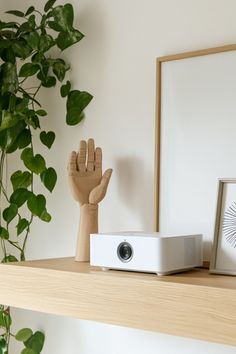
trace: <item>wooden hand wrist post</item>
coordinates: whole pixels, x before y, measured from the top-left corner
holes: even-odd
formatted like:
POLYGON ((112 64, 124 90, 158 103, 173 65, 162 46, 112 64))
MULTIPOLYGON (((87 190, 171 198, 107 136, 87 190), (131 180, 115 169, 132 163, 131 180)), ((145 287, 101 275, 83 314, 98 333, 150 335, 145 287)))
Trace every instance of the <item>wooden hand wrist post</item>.
POLYGON ((78 261, 90 261, 90 233, 98 233, 98 204, 105 196, 106 192, 112 172, 112 169, 106 170, 102 176, 102 149, 98 147, 95 150, 94 140, 90 138, 86 144, 86 141, 81 141, 79 151, 77 154, 74 150, 70 156, 68 168, 69 180, 70 189, 74 198, 80 205, 80 219, 75 260, 78 261))

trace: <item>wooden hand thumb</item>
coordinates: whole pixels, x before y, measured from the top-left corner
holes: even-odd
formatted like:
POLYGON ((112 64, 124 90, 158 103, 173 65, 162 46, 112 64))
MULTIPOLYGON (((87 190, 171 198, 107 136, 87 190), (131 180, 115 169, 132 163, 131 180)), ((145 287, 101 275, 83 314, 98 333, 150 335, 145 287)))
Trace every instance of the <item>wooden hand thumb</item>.
POLYGON ((112 169, 109 169, 105 171, 101 179, 101 180, 100 184, 93 189, 90 193, 89 198, 89 203, 92 204, 98 204, 105 196, 109 182, 111 177, 112 171, 112 169))

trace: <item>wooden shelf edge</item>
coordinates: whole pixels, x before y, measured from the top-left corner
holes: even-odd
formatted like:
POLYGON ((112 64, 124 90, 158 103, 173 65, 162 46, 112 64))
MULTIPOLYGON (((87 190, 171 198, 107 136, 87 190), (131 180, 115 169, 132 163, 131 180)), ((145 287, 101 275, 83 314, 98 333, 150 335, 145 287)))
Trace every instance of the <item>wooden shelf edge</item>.
POLYGON ((176 275, 161 277, 149 274, 113 271, 104 272, 85 263, 74 262, 73 258, 56 259, 24 262, 13 264, 0 264, 0 281, 5 284, 0 293, 0 302, 7 305, 31 310, 101 322, 188 337, 232 345, 236 345, 236 285, 235 278, 226 276, 209 275, 207 270, 199 269, 176 275))

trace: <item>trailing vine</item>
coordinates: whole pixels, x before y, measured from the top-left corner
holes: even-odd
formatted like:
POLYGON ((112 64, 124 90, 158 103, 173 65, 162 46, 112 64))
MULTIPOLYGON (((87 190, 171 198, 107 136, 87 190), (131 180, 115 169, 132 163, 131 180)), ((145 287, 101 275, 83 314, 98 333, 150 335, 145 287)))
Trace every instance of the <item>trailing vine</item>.
MULTIPOLYGON (((43 123, 47 116, 47 112, 42 107, 37 96, 42 87, 53 88, 57 83, 61 83, 60 91, 61 97, 66 98, 66 121, 68 125, 77 125, 84 117, 84 110, 93 97, 86 91, 72 90, 70 81, 65 79, 66 74, 70 67, 60 56, 56 57, 51 54, 51 48, 57 48, 60 52, 80 41, 85 36, 74 27, 74 12, 71 4, 59 5, 55 6, 56 0, 48 0, 45 5, 43 12, 37 10, 33 5, 24 12, 17 10, 6 11, 16 20, 8 22, 0 21, 0 181, 0 248, 3 254, 2 263, 21 261, 26 260, 26 248, 32 222, 37 218, 45 222, 50 222, 51 216, 47 209, 46 198, 43 193, 35 194, 34 183, 37 179, 41 181, 43 187, 52 192, 56 184, 57 174, 54 168, 47 165, 45 158, 36 151, 34 144, 35 138, 39 137, 41 143, 49 149, 53 146, 56 134, 52 131, 43 131, 43 123), (22 168, 13 172, 8 181, 6 160, 8 155, 15 154, 21 160, 22 168)), ((9 341, 13 338, 23 343, 22 354, 37 354, 41 352, 44 344, 44 334, 40 331, 33 332, 30 328, 23 328, 14 335, 11 331, 12 320, 9 306, 0 305, 0 354, 9 353, 9 341)))

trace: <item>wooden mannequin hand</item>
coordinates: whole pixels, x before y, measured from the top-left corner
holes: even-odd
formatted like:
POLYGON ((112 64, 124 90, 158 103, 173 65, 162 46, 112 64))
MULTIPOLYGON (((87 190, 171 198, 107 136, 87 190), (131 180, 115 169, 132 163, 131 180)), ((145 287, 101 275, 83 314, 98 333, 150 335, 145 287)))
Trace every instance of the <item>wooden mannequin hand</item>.
POLYGON ((81 204, 79 205, 90 204, 97 204, 104 198, 109 182, 112 173, 112 169, 107 169, 102 176, 102 150, 98 146, 95 150, 93 139, 89 139, 87 144, 85 140, 80 142, 80 149, 77 154, 74 150, 70 156, 68 168, 69 178, 69 182, 72 194, 75 200, 81 204))
POLYGON ((80 203, 80 220, 77 243, 75 261, 89 261, 90 255, 90 234, 94 233, 98 233, 98 203, 104 198, 109 182, 113 170, 108 168, 102 176, 102 152, 101 148, 94 148, 94 139, 89 139, 87 144, 84 140, 80 142, 80 148, 78 153, 73 151, 70 156, 68 168, 70 188, 74 199, 80 203))

